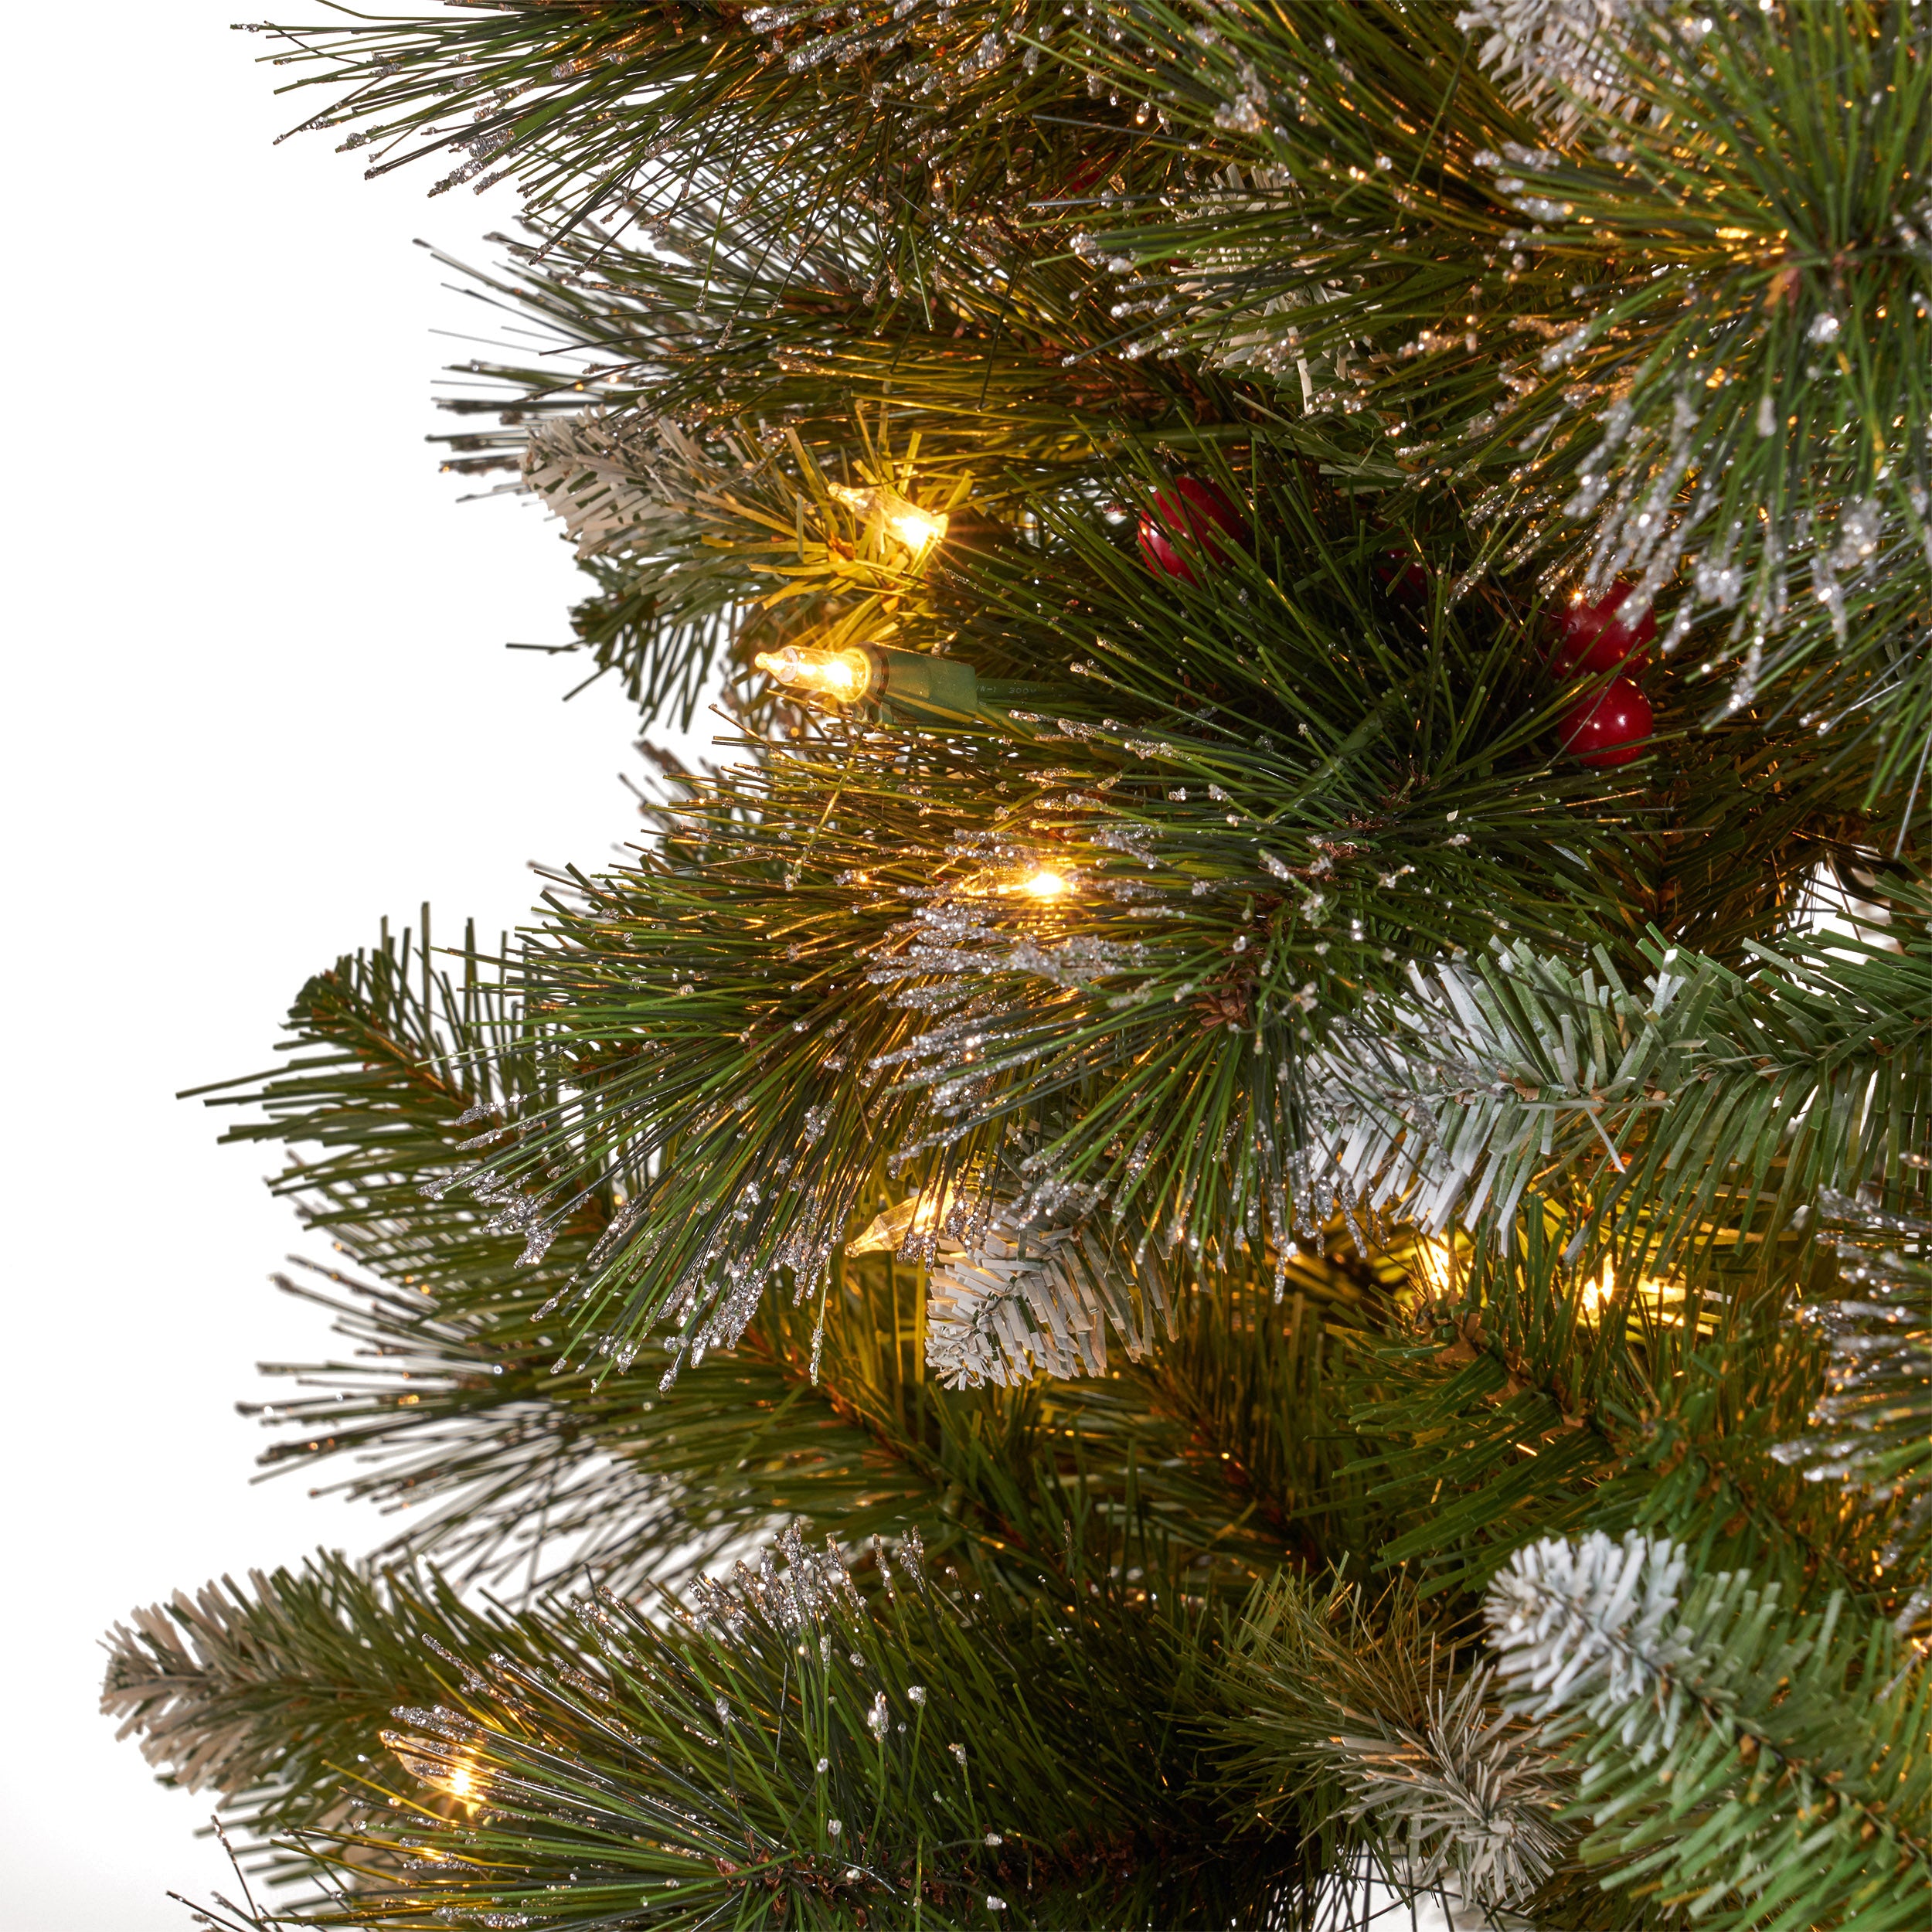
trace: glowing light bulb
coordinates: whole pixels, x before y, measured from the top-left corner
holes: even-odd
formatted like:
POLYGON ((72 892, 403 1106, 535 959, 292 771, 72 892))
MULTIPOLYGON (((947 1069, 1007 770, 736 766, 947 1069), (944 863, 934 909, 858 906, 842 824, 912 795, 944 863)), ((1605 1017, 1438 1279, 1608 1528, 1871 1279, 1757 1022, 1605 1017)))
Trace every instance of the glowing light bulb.
MULTIPOLYGON (((1681 1323, 1684 1318, 1685 1291, 1682 1284, 1662 1277, 1644 1275, 1638 1281, 1632 1305, 1642 1307, 1654 1319, 1668 1323, 1681 1323)), ((1597 1315, 1607 1308, 1617 1288, 1611 1262, 1607 1257, 1597 1279, 1580 1284, 1579 1301, 1585 1312, 1597 1315)))
POLYGON ((1043 902, 1049 902, 1061 898, 1072 890, 1070 883, 1062 875, 1045 868, 1037 869, 1019 883, 1014 889, 1025 895, 1043 902))
POLYGON ((893 513, 888 519, 889 527, 909 549, 919 552, 944 538, 950 520, 944 514, 936 515, 910 505, 893 513))
POLYGON ((934 1195, 915 1195, 875 1217, 860 1235, 846 1245, 847 1255, 900 1250, 917 1236, 929 1234, 939 1229, 952 1204, 953 1192, 947 1188, 934 1195))
POLYGON ((926 512, 888 487, 859 488, 835 483, 828 487, 831 496, 862 516, 880 515, 886 526, 899 541, 917 554, 945 537, 950 520, 945 514, 926 512))
POLYGON ((872 662, 865 652, 855 649, 831 651, 787 645, 777 652, 760 652, 754 658, 755 665, 787 690, 825 697, 842 703, 852 702, 865 696, 872 680, 872 662))
POLYGON ((461 1804, 468 1811, 474 1813, 481 1801, 478 1779, 473 1769, 473 1759, 467 1755, 454 1764, 440 1780, 444 1789, 461 1804))
POLYGON ((1454 1258, 1448 1243, 1438 1238, 1425 1236, 1417 1241, 1412 1264, 1430 1298, 1440 1301, 1450 1298, 1455 1284, 1454 1258))

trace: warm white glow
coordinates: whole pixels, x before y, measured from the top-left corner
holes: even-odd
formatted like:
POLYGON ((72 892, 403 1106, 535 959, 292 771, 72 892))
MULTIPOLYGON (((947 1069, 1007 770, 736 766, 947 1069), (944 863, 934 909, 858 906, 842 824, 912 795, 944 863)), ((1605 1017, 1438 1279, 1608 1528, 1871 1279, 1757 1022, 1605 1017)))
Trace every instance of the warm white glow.
POLYGON ((478 1781, 472 1767, 474 1760, 466 1756, 453 1764, 440 1781, 444 1790, 473 1814, 480 1801, 478 1781))
POLYGON ((875 1217, 860 1235, 846 1245, 848 1256, 879 1252, 897 1252, 916 1236, 932 1233, 940 1227, 952 1204, 953 1193, 949 1188, 932 1195, 915 1195, 875 1217))
POLYGON ((1450 1298, 1454 1286, 1454 1260, 1449 1243, 1438 1238, 1426 1237, 1417 1242, 1412 1264, 1431 1298, 1440 1300, 1450 1298))
POLYGON ((1026 896, 1044 904, 1062 900, 1076 890, 1074 882, 1066 876, 1042 864, 1026 872, 1017 876, 1011 871, 992 868, 972 876, 956 888, 962 897, 980 898, 998 896, 1026 896))
MULTIPOLYGON (((1665 1320, 1682 1320, 1682 1286, 1659 1277, 1644 1277, 1637 1284, 1637 1299, 1645 1304, 1653 1315, 1665 1320), (1675 1311, 1666 1307, 1668 1304, 1680 1304, 1675 1311)), ((1612 1264, 1607 1257, 1596 1279, 1582 1283, 1579 1291, 1580 1304, 1585 1313, 1594 1315, 1606 1308, 1617 1291, 1612 1264)))
POLYGON ((777 653, 761 652, 755 656, 754 665, 789 691, 824 696, 841 702, 850 702, 863 696, 872 682, 872 662, 863 652, 855 650, 832 651, 787 645, 777 653))
POLYGON ((917 555, 945 536, 950 520, 945 514, 927 512, 889 488, 857 488, 835 483, 828 486, 831 496, 862 517, 881 515, 887 529, 902 544, 917 555))
POLYGON ((910 505, 889 516, 889 526, 906 546, 917 553, 944 538, 950 519, 944 515, 935 515, 910 505))

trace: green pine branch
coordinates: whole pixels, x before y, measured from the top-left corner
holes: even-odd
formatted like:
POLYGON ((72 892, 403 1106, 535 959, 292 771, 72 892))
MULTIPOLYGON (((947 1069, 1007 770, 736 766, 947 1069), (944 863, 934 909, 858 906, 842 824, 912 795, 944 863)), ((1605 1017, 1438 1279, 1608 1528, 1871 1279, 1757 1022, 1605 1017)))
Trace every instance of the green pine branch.
MULTIPOLYGON (((1425 1598, 1478 1589, 1515 1552, 1541 1539, 1594 1529, 1668 1536, 1686 1543, 1702 1568, 1750 1567, 1801 1608, 1835 1591, 1887 1615, 1901 1611, 1922 1577, 1927 1556, 1915 1519, 1903 1502, 1875 1495, 1858 1513, 1847 1511, 1844 1491, 1796 1475, 1781 1443, 1801 1429, 1822 1390, 1823 1352, 1806 1325, 1791 1321, 1789 1287, 1723 1259, 1675 1282, 1614 1270, 1607 1252, 1567 1267, 1540 1213, 1529 1216, 1510 1258, 1471 1243, 1460 1249, 1454 1281, 1415 1304, 1411 1328, 1359 1338, 1342 1381, 1344 1407, 1365 1452, 1357 1472, 1387 1527, 1376 1549, 1379 1564, 1400 1566, 1425 1598)), ((1828 1274, 1814 1264, 1801 1309, 1829 1290, 1828 1274)))
POLYGON ((1532 1726, 1499 1709, 1490 1671, 1466 1668, 1454 1632, 1430 1621, 1412 1590, 1400 1582, 1372 1597, 1357 1585, 1285 1576, 1254 1596, 1233 1631, 1219 1663, 1225 1675, 1225 1713, 1212 1724, 1223 1755, 1219 1769, 1235 1790, 1247 1790, 1260 1818, 1303 1811, 1318 1819, 1328 1856, 1352 1844, 1395 1890, 1453 1883, 1458 1900, 1480 1911, 1529 1913, 1537 1924, 1575 1923, 1570 1913, 1553 1919, 1546 1907, 1574 1879, 1570 1858, 1577 1834, 1561 1815, 1574 1797, 1574 1776, 1532 1726))
POLYGON ((145 1730, 157 1761, 247 1778, 259 1714, 312 1712, 313 1755, 264 1766, 282 1784, 273 1826, 350 1883, 307 1922, 412 1926, 455 1913, 519 1913, 535 1926, 651 1912, 655 1922, 849 1924, 856 1908, 883 1923, 976 1923, 992 1909, 1022 1924, 1134 1922, 1206 1910, 1219 1922, 1258 1923, 1301 1859, 1291 1832, 1258 1831, 1225 1812, 1180 1713, 1203 1700, 1204 1617, 1172 1597, 1129 1607, 1101 1587, 1029 1613, 923 1583, 914 1550, 881 1560, 882 1594, 862 1601, 840 1566, 791 1542, 783 1571, 767 1566, 699 1594, 695 1614, 648 1617, 607 1597, 509 1614, 471 1612, 446 1590, 398 1577, 366 1583, 330 1561, 260 1580, 196 1631, 198 1656, 161 1624, 123 1638, 111 1668, 109 1699, 145 1730), (330 1816, 341 1784, 361 1794, 367 1821, 345 1828, 330 1816), (1246 1855, 1223 1856, 1232 1832, 1246 1855))
POLYGON ((1932 1764, 1927 1759, 1927 1692, 1922 1672, 1900 1663, 1889 1628, 1847 1613, 1841 1600, 1801 1617, 1741 1571, 1697 1575, 1668 1540, 1595 1536, 1577 1544, 1546 1542, 1522 1553, 1491 1589, 1487 1615, 1502 1682, 1553 1741, 1568 1743, 1580 1775, 1575 1812, 1592 1827, 1581 1855, 1601 1867, 1604 1885, 1641 1887, 1706 1924, 1724 1928, 1842 1925, 1879 1929, 1921 1923, 1932 1895, 1932 1764))
MULTIPOLYGON (((1816 1205, 1825 1236, 1838 1260, 1837 1290, 1808 1301, 1798 1311, 1828 1347, 1828 1370, 1804 1432, 1775 1446, 1772 1453, 1815 1481, 1827 1478, 1845 1482, 1883 1521, 1903 1506, 1903 1517, 1882 1549, 1882 1560, 1889 1566, 1920 1539, 1932 1513, 1932 1349, 1928 1349, 1932 1277, 1924 1245, 1929 1224, 1920 1217, 1821 1189, 1816 1205)), ((1929 1600, 1916 1600, 1907 1622, 1918 1622, 1929 1600)))
POLYGON ((1627 574, 1639 606, 1661 596, 1675 609, 1667 651, 1706 612, 1737 614, 1700 651, 1699 675, 1736 667, 1716 719, 1759 698, 1872 746, 1874 797, 1912 772, 1932 699, 1910 645, 1928 599, 1927 318, 1932 314, 1932 73, 1925 23, 1907 1, 1781 0, 1774 6, 1607 16, 1566 66, 1498 10, 1332 2, 1284 11, 1236 0, 1202 27, 1189 9, 1145 0, 1124 36, 1111 13, 1081 29, 1073 60, 1166 114, 1243 164, 1196 196, 1124 198, 1075 243, 1112 264, 1148 342, 1179 340, 1209 361, 1274 376, 1312 411, 1354 413, 1419 486, 1476 485, 1470 512, 1506 563, 1549 551, 1546 582, 1577 580, 1593 598, 1627 574), (1799 614, 1801 565, 1824 608, 1799 614))
POLYGON ((514 177, 535 209, 575 218, 645 193, 670 213, 690 193, 730 183, 733 199, 761 209, 777 245, 804 247, 821 236, 876 224, 896 233, 899 273, 910 284, 919 279, 920 233, 989 202, 1024 206, 1027 186, 1060 194, 1077 170, 1104 172, 1124 155, 1155 145, 1124 115, 1097 109, 1061 70, 1020 48, 1015 10, 986 3, 929 9, 872 4, 848 14, 835 33, 813 9, 586 3, 565 8, 504 0, 460 15, 301 28, 264 26, 277 50, 265 58, 304 71, 284 90, 342 89, 304 128, 355 128, 344 147, 372 151, 372 176, 439 153, 468 155, 431 192, 514 177))
POLYGON ((782 266, 735 216, 716 207, 641 246, 595 223, 564 233, 529 223, 528 243, 501 236, 512 263, 494 274, 437 255, 463 277, 457 291, 538 332, 551 360, 533 363, 522 342, 509 356, 458 364, 442 406, 462 416, 507 413, 509 420, 446 438, 457 471, 498 469, 517 461, 527 422, 597 404, 675 420, 694 436, 737 420, 789 426, 818 449, 850 444, 854 411, 888 400, 945 474, 971 474, 987 514, 1015 494, 1091 479, 1106 452, 1156 436, 1175 451, 1228 441, 1260 423, 1290 434, 1252 388, 1211 372, 1091 353, 1116 332, 1104 311, 1105 282, 1078 260, 1005 226, 977 232, 919 287, 889 286, 888 264, 875 250, 825 247, 782 266))
POLYGON ((1092 1381, 955 1393, 922 1376, 911 1270, 850 1270, 813 1378, 810 1328, 781 1304, 767 1308, 735 1350, 715 1352, 664 1395, 658 1369, 560 1372, 515 1322, 464 1324, 346 1277, 324 1302, 357 1351, 349 1360, 272 1366, 306 1393, 257 1408, 267 1425, 294 1433, 267 1451, 266 1464, 320 1472, 332 1458, 356 1465, 335 1488, 408 1515, 381 1555, 386 1562, 430 1556, 461 1577, 546 1586, 590 1570, 620 1590, 673 1582, 791 1516, 860 1546, 869 1535, 920 1533, 935 1552, 1024 1593, 1062 1563, 1066 1544, 1141 1533, 1221 1576, 1265 1573, 1284 1562, 1314 1560, 1362 1513, 1328 1396, 1334 1332, 1353 1325, 1362 1295, 1342 1269, 1308 1260, 1296 1268, 1296 1296, 1277 1314, 1266 1291, 1190 1298, 1168 1348, 1092 1381))
MULTIPOLYGON (((948 557, 988 547, 1032 551, 1027 539, 1042 501, 1066 498, 1089 515, 1097 495, 1117 488, 1120 454, 1233 450, 1269 415, 1232 383, 1073 352, 1112 328, 1097 308, 1095 278, 1076 263, 1030 257, 1013 236, 977 238, 971 256, 932 271, 930 287, 881 297, 881 264, 821 252, 779 274, 756 240, 720 212, 709 236, 679 232, 652 250, 629 248, 596 227, 513 250, 519 265, 509 278, 464 270, 466 291, 549 334, 553 362, 472 361, 442 406, 498 421, 442 437, 457 472, 516 468, 564 519, 600 593, 577 609, 573 625, 602 675, 614 670, 648 722, 662 710, 686 722, 721 648, 742 672, 756 652, 798 640, 806 619, 794 603, 773 605, 719 519, 721 496, 752 496, 792 523, 798 498, 809 522, 828 522, 822 485, 863 486, 895 452, 912 498, 949 517, 948 557)), ((940 639, 957 629, 957 614, 933 628, 940 639)))
MULTIPOLYGON (((1755 1247, 1767 1267, 1819 1189, 1881 1182, 1916 1201, 1927 1096, 1926 1026, 1931 954, 1920 939, 1867 934, 1789 939, 1782 952, 1751 947, 1759 968, 1749 978, 1652 941, 1652 972, 1641 992, 1627 990, 1606 953, 1587 968, 1500 947, 1488 960, 1444 966, 1332 1043, 1321 1076, 1334 1109, 1328 1138, 1345 1183, 1373 1209, 1405 1213, 1437 1229, 1491 1212, 1505 1229, 1526 1197, 1567 1203, 1573 1255, 1611 1230, 1628 1262, 1656 1267, 1716 1247, 1755 1247)), ((1920 890, 1900 888, 1900 904, 1917 904, 1920 890)))
POLYGON ((260 1104, 267 1115, 230 1138, 284 1141, 298 1154, 276 1185, 377 1283, 333 1273, 334 1291, 284 1283, 330 1310, 352 1352, 345 1360, 276 1366, 304 1391, 256 1411, 286 1437, 267 1452, 270 1467, 315 1469, 334 1458, 357 1464, 336 1486, 407 1516, 387 1550, 502 1580, 590 1562, 616 1583, 682 1574, 761 1526, 801 1514, 855 1539, 915 1527, 939 1550, 959 1543, 1012 1576, 1054 1558, 1072 1516, 1148 1520, 1178 1542, 1250 1566, 1277 1562, 1324 1487, 1321 1423, 1260 1436, 1253 1418, 1300 1413, 1318 1381, 1324 1326, 1357 1323, 1381 1290, 1311 1256, 1293 1268, 1294 1300, 1270 1320, 1244 1311, 1241 1291, 1180 1299, 1176 1355, 1131 1359, 1094 1385, 948 1393, 924 1373, 916 1271, 883 1260, 841 1264, 826 1333, 814 1340, 812 1312, 769 1300, 739 1349, 689 1369, 667 1397, 660 1362, 560 1362, 563 1338, 543 1307, 608 1228, 608 1205, 594 1196, 542 1260, 521 1267, 523 1228, 492 1229, 493 1207, 431 1192, 474 1138, 478 1091, 536 1090, 526 1065, 480 1066, 489 1042, 529 1037, 516 1002, 471 951, 456 973, 430 968, 406 932, 311 981, 293 1011, 284 1066, 217 1100, 260 1104))
POLYGON ((471 1607, 434 1573, 397 1570, 375 1577, 326 1552, 294 1571, 253 1572, 245 1587, 226 1578, 138 1612, 111 1634, 101 1705, 171 1786, 218 1794, 235 1826, 260 1844, 307 1831, 342 1829, 379 1801, 368 1772, 393 1708, 460 1696, 465 1674, 487 1668, 491 1658, 568 1666, 576 1653, 542 1621, 471 1607))

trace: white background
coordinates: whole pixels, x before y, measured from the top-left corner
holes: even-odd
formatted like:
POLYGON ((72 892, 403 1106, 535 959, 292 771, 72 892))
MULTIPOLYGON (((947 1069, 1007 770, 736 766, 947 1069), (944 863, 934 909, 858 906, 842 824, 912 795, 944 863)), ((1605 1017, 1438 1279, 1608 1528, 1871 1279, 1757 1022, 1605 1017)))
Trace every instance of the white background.
MULTIPOLYGON (((260 1187, 267 1151, 214 1145, 220 1117, 170 1097, 179 1087, 267 1066, 279 1019, 306 975, 433 900, 446 937, 471 912, 492 934, 531 905, 530 859, 597 864, 635 822, 617 772, 631 768, 630 711, 614 688, 559 703, 578 668, 502 645, 561 638, 580 580, 562 543, 527 502, 463 505, 425 443, 435 371, 474 349, 430 333, 476 326, 414 236, 483 263, 482 233, 510 223, 506 190, 425 200, 434 162, 372 184, 326 134, 270 142, 314 108, 274 99, 264 39, 228 32, 238 0, 113 0, 87 9, 25 9, 9 28, 6 551, 5 1056, 5 1374, 0 1405, 5 1728, 0 1753, 0 1921, 36 1932, 187 1932, 167 1889, 206 1894, 223 1868, 196 1833, 206 1800, 157 1790, 140 1754, 96 1713, 101 1631, 130 1607, 222 1573, 295 1560, 321 1542, 361 1551, 381 1534, 374 1515, 305 1498, 300 1476, 249 1486, 258 1438, 231 1405, 261 1392, 254 1362, 324 1353, 321 1322, 267 1284, 299 1231, 260 1187)), ((319 19, 321 6, 289 0, 284 19, 319 19)))

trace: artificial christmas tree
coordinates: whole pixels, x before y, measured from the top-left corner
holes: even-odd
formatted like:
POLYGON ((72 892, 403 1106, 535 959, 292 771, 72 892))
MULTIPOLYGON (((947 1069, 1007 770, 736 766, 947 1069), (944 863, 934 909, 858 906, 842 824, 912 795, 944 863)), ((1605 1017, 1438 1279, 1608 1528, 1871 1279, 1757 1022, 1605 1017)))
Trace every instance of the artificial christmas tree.
POLYGON ((234 1920, 559 1927, 1352 1924, 1432 1893, 1469 1923, 1887 1928, 1932 1922, 1930 1413, 1932 895, 1920 862, 1932 709, 1927 321, 1932 298, 1932 11, 1910 0, 1527 0, 778 6, 473 0, 449 18, 275 29, 274 54, 379 169, 440 151, 527 190, 526 233, 473 288, 549 345, 470 364, 447 464, 541 498, 592 577, 576 645, 655 718, 683 719, 722 680, 726 761, 681 780, 627 864, 554 875, 536 923, 495 950, 385 933, 302 989, 277 1065, 208 1095, 291 1153, 280 1185, 343 1260, 289 1287, 332 1309, 352 1355, 299 1369, 270 1454, 414 1512, 377 1555, 210 1585, 116 1634, 105 1702, 173 1781, 218 1791, 243 1855, 293 1888, 234 1920), (1860 919, 1821 931, 1820 896, 1855 891, 1860 919))

